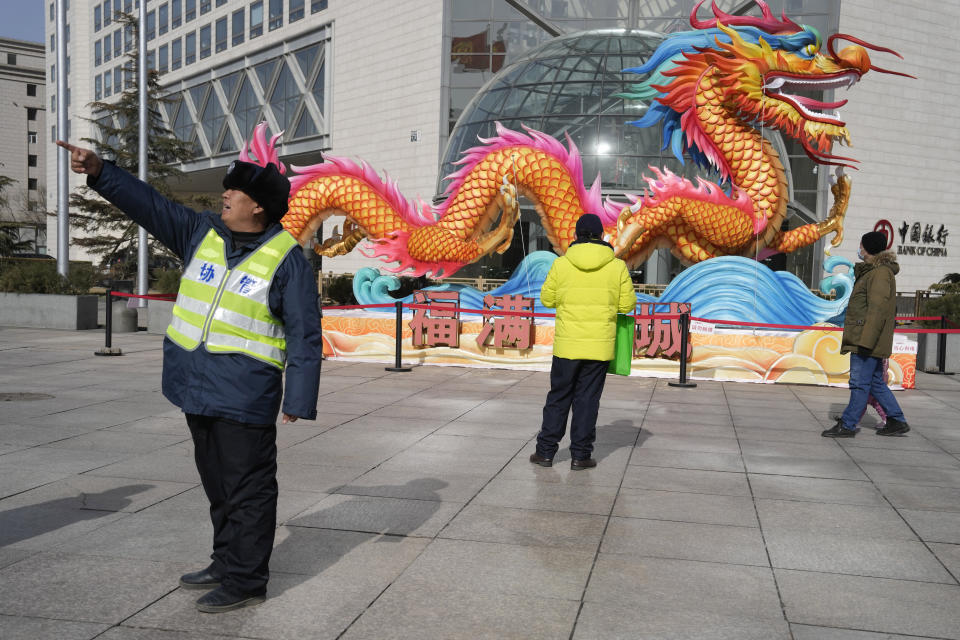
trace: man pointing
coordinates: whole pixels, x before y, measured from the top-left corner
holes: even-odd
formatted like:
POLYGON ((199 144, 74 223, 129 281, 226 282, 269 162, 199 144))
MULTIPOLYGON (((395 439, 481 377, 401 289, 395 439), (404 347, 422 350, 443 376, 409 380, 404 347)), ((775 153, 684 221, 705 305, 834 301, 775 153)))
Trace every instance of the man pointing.
POLYGON ((261 603, 265 597, 275 531, 278 488, 276 478, 276 419, 282 403, 283 423, 315 418, 322 352, 316 287, 311 267, 302 254, 296 240, 278 224, 287 209, 290 185, 276 165, 232 162, 223 181, 222 208, 219 216, 210 212, 198 213, 170 200, 92 151, 60 141, 56 143, 71 153, 71 170, 87 175, 87 185, 152 234, 187 264, 164 341, 163 394, 184 411, 195 447, 195 461, 209 502, 214 533, 212 563, 206 568, 180 577, 183 589, 211 589, 196 602, 199 611, 215 613, 261 603))

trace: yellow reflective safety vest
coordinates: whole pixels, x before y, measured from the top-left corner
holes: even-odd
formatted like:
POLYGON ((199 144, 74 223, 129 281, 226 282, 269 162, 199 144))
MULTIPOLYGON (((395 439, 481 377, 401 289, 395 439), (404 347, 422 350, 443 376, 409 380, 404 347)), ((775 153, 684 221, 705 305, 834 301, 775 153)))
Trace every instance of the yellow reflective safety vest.
POLYGON ((212 228, 204 238, 191 259, 182 277, 171 321, 165 334, 176 344, 189 352, 203 344, 209 353, 241 353, 283 369, 286 357, 286 345, 282 321, 274 316, 269 307, 269 291, 276 270, 289 252, 299 244, 286 230, 278 232, 232 269, 228 269, 224 241, 212 228))

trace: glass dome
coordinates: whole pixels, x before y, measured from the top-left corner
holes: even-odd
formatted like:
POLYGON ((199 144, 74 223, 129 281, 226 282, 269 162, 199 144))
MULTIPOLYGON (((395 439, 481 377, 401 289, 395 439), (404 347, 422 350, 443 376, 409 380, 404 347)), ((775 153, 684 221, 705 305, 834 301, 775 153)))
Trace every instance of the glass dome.
POLYGON ((678 173, 689 175, 694 172, 687 164, 687 170, 672 156, 661 153, 661 132, 659 127, 643 129, 627 124, 643 115, 647 104, 614 97, 646 77, 622 73, 622 69, 642 65, 663 39, 662 35, 647 31, 609 29, 581 32, 556 38, 528 52, 498 73, 479 91, 463 111, 452 132, 444 155, 441 176, 447 176, 455 170, 454 163, 466 149, 478 144, 477 138, 494 136, 494 123, 498 121, 508 128, 519 130, 525 125, 562 140, 567 133, 582 153, 585 180, 590 183, 600 172, 603 189, 616 193, 636 189, 643 184, 640 175, 648 165, 665 166, 678 173))

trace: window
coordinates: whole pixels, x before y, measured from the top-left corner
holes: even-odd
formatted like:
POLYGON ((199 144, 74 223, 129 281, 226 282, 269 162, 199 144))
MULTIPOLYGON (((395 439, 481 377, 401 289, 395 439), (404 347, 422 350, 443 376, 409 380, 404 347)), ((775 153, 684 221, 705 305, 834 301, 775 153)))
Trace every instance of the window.
POLYGON ((269 0, 269 28, 271 31, 283 26, 283 0, 269 0))
POLYGON ((54 33, 50 37, 50 51, 53 52, 56 50, 56 38, 54 33))
POLYGON ((36 121, 37 117, 37 113, 38 109, 37 108, 27 107, 27 117, 28 121, 36 121))
POLYGON ((104 63, 112 59, 112 36, 108 33, 103 40, 103 57, 104 63))
POLYGON ((56 97, 55 95, 51 95, 50 100, 50 111, 53 113, 57 112, 56 111, 56 97))
POLYGON ((200 14, 202 15, 211 11, 211 0, 200 0, 200 14))
POLYGON ((104 96, 108 97, 112 95, 112 72, 107 72, 103 74, 103 80, 104 96))
POLYGON ((262 0, 259 0, 253 3, 250 8, 250 38, 252 39, 263 34, 263 4, 262 0))
POLYGON ((189 32, 185 38, 185 55, 184 53, 185 60, 184 64, 188 65, 194 63, 196 60, 196 32, 189 32))
POLYGON ((227 18, 224 17, 217 20, 215 24, 215 36, 216 38, 215 51, 220 52, 226 50, 228 43, 227 22, 227 18))
POLYGON ((111 0, 105 0, 103 4, 103 26, 105 27, 111 24, 112 11, 111 10, 111 0))
POLYGON ((305 0, 289 0, 288 12, 288 19, 290 23, 294 22, 303 18, 304 16, 304 6, 305 0))
POLYGON ((216 6, 218 7, 223 5, 226 4, 227 0, 216 0, 215 5, 216 6))
POLYGON ((158 69, 160 73, 166 73, 168 70, 168 45, 164 44, 159 47, 158 52, 158 69))
POLYGON ((27 96, 34 97, 37 95, 37 84, 26 84, 26 92, 27 96))
POLYGON ((95 43, 94 50, 95 66, 99 66, 102 62, 102 42, 98 39, 95 43))
POLYGON ((174 29, 180 26, 182 22, 182 0, 171 0, 170 6, 171 10, 171 21, 170 28, 174 29))
POLYGON ((115 91, 119 92, 121 91, 123 75, 123 71, 122 67, 118 66, 114 68, 113 75, 113 82, 115 89, 115 91))
POLYGON ((155 49, 150 49, 147 53, 147 68, 152 71, 157 69, 157 57, 155 49))
POLYGON ((49 6, 49 20, 54 22, 55 18, 55 3, 51 2, 49 6))
POLYGON ((200 57, 202 59, 211 55, 211 25, 208 24, 200 29, 199 41, 200 57))
POLYGON ((35 132, 28 132, 27 135, 28 143, 31 144, 36 144, 37 142, 37 133, 35 132))
POLYGON ((158 10, 158 34, 161 35, 165 34, 168 30, 168 4, 165 3, 160 6, 158 10))
POLYGON ((184 0, 185 8, 185 22, 189 22, 196 18, 196 0, 184 0))
POLYGON ((133 9, 133 4, 132 0, 124 0, 124 12, 129 13, 131 13, 133 9))
POLYGON ((119 58, 121 55, 121 29, 117 29, 114 33, 113 38, 113 54, 115 58, 119 58))
POLYGON ((38 158, 37 155, 33 154, 29 154, 28 157, 28 166, 31 167, 36 167, 38 162, 38 158))
POLYGON ((55 64, 50 66, 50 78, 52 83, 56 83, 56 66, 55 64))
POLYGON ((245 37, 245 32, 244 15, 245 11, 241 8, 232 14, 232 45, 236 46, 242 43, 245 37))
POLYGON ((36 191, 38 188, 38 180, 35 178, 28 178, 28 190, 32 191, 36 191))
MULTIPOLYGON (((94 32, 99 31, 101 27, 101 7, 98 5, 94 7, 94 32)), ((50 6, 53 7, 53 5, 50 6)), ((50 18, 53 19, 53 17, 50 18)))
POLYGON ((328 0, 311 0, 311 13, 316 13, 327 9, 328 4, 328 0))
POLYGON ((136 87, 135 75, 131 65, 123 69, 125 88, 130 89, 136 87))
POLYGON ((151 11, 147 13, 146 28, 146 37, 148 41, 154 39, 156 36, 156 18, 155 11, 151 11))
POLYGON ((182 42, 179 38, 171 42, 171 70, 176 70, 180 68, 182 63, 182 42))
POLYGON ((17 61, 17 58, 16 54, 12 53, 8 53, 7 56, 7 64, 10 65, 16 65, 17 61))

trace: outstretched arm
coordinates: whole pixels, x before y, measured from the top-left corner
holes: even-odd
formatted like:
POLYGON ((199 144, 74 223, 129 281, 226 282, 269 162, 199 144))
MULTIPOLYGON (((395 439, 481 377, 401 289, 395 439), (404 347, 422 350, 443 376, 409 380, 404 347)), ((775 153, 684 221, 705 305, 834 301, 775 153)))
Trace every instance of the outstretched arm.
POLYGON ((109 162, 104 162, 94 151, 76 146, 58 139, 57 145, 69 151, 71 160, 71 169, 76 173, 87 175, 87 185, 141 226, 182 259, 186 259, 193 233, 202 218, 192 210, 163 196, 150 186, 109 162))

